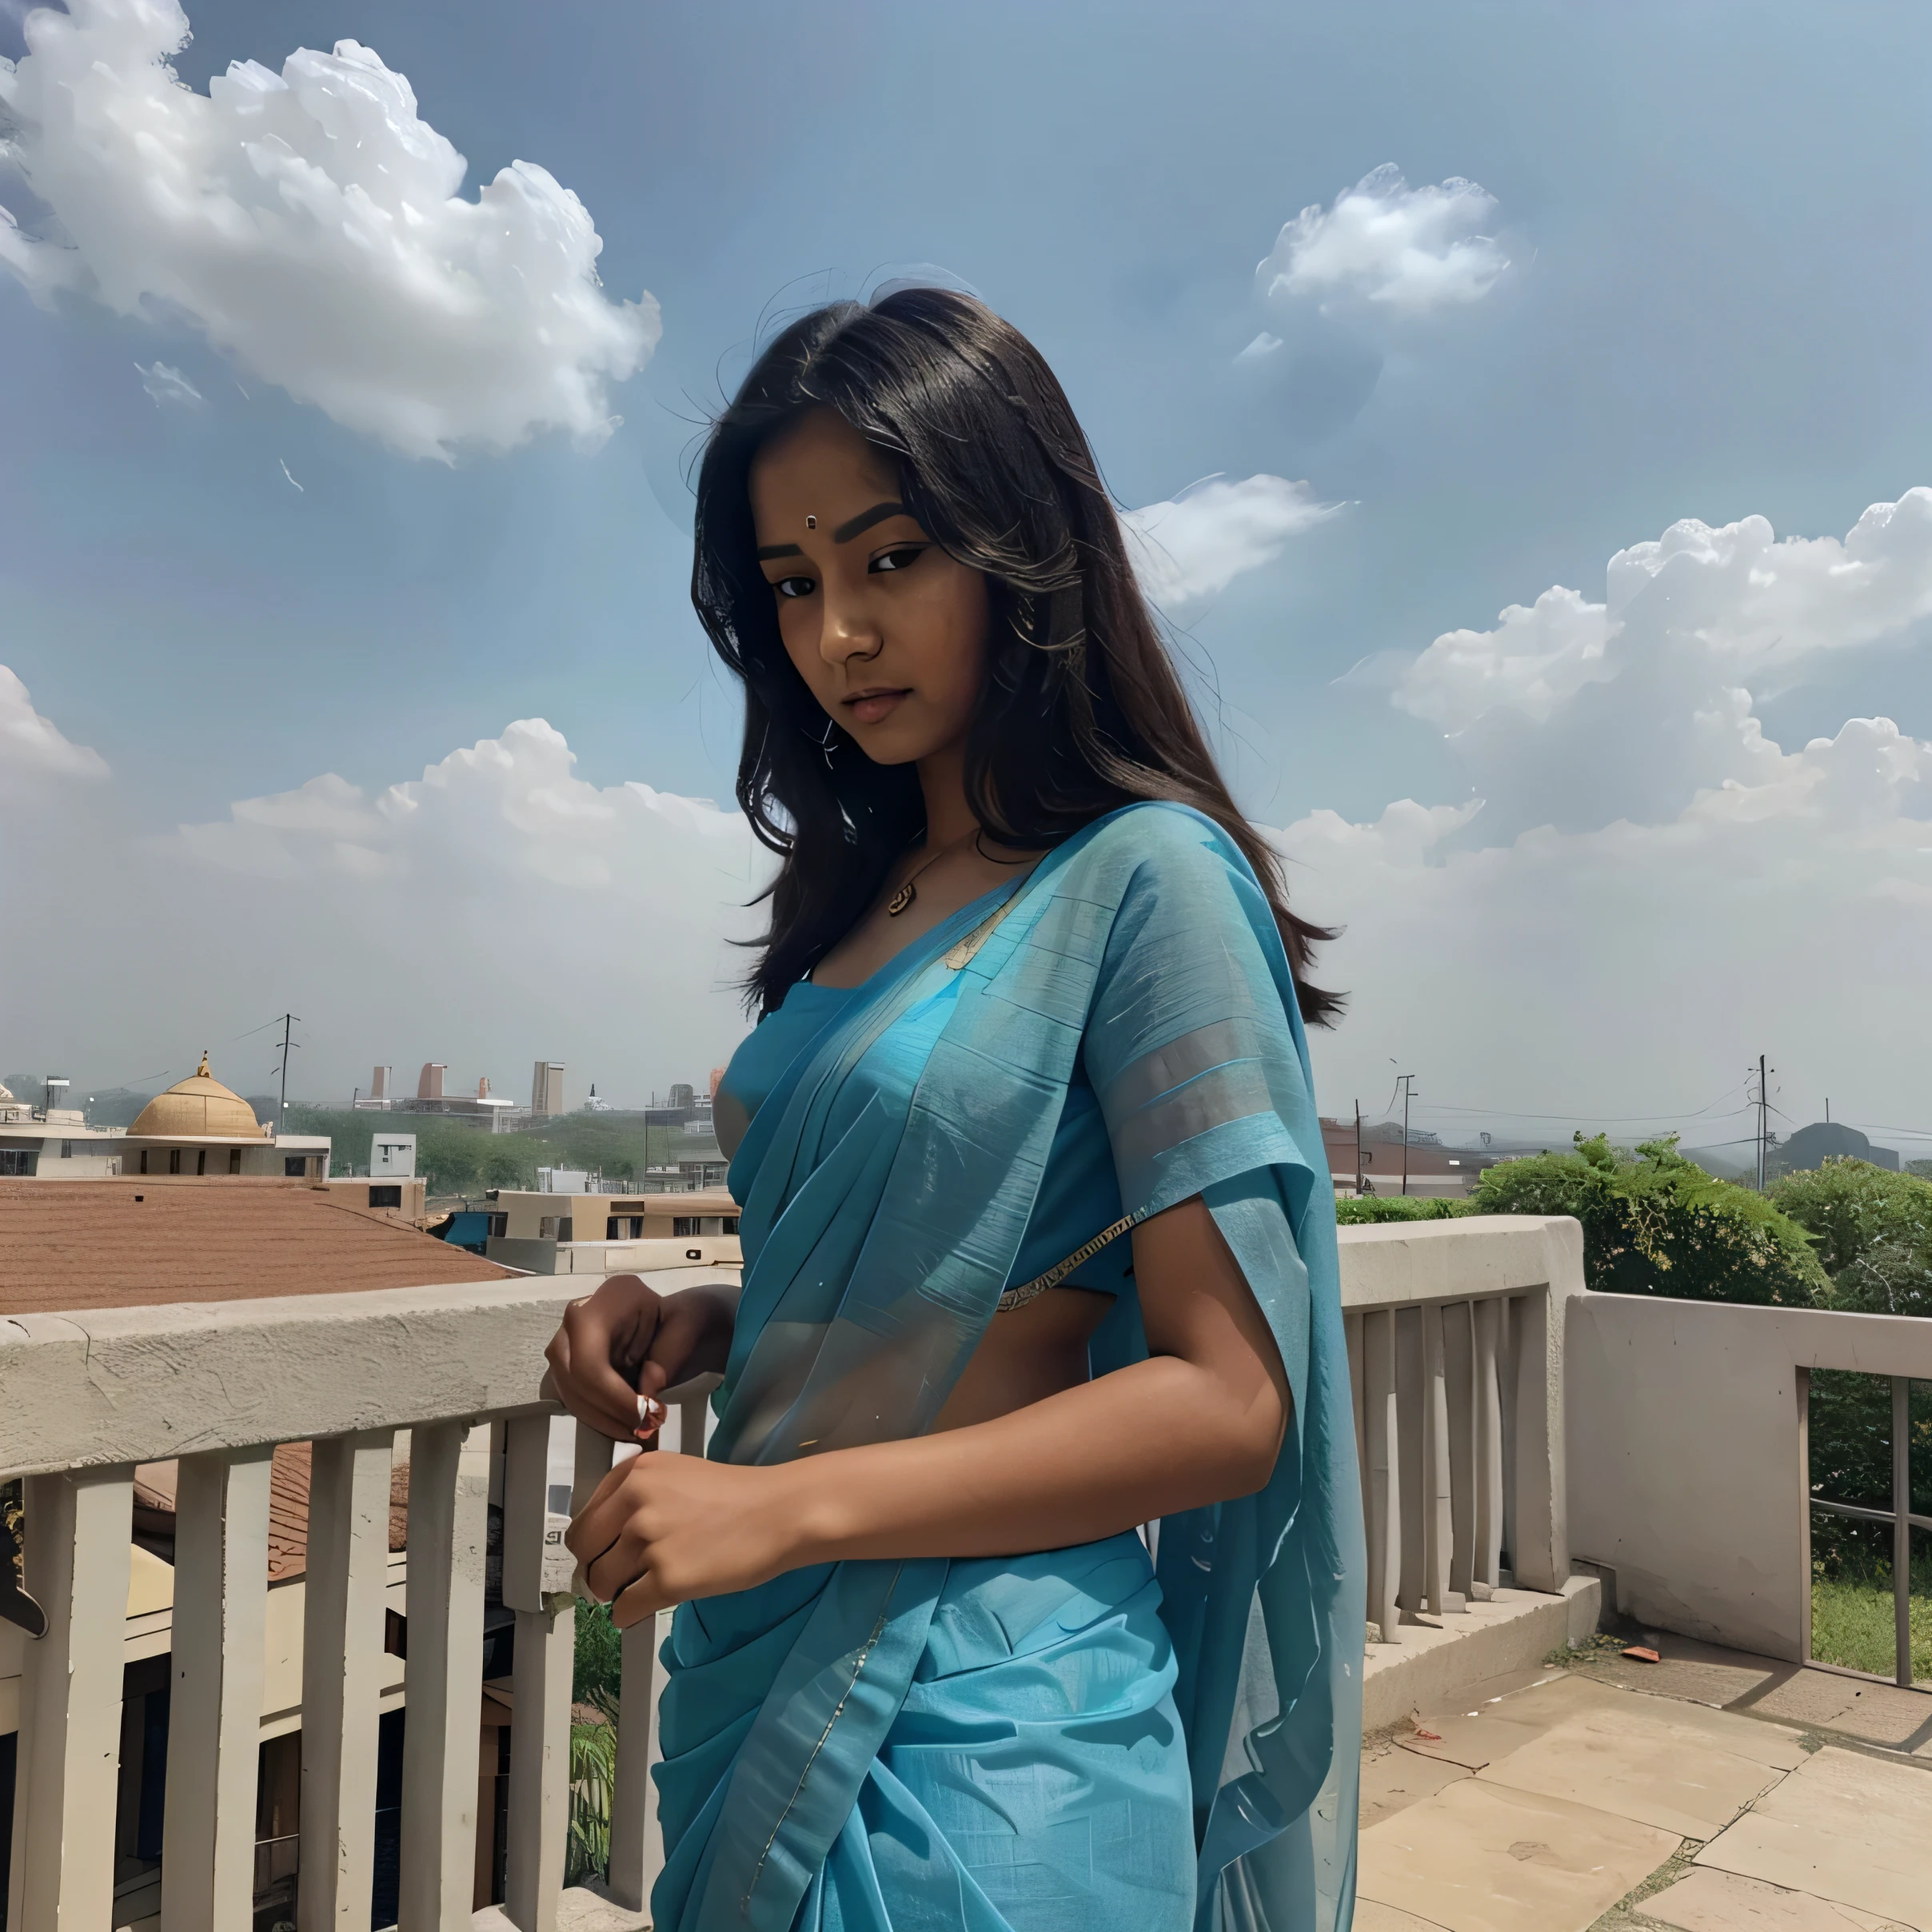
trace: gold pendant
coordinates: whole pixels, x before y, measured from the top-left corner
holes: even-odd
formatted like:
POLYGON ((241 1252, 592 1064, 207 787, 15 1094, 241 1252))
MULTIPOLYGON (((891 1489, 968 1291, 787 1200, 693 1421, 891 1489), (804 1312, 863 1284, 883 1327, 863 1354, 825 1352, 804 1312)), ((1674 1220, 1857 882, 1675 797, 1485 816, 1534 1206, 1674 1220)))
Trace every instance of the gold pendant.
POLYGON ((915 884, 909 880, 899 888, 888 901, 886 910, 888 917, 896 917, 900 915, 913 903, 916 895, 915 884))

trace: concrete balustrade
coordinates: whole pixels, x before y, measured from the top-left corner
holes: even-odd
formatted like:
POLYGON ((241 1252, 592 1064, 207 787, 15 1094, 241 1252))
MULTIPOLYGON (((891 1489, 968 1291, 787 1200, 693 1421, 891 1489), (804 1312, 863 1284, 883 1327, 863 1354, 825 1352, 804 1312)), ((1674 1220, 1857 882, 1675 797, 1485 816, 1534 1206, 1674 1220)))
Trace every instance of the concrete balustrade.
MULTIPOLYGON (((0 1626, 0 1681, 15 1656, 20 1730, 6 1924, 14 1932, 114 1923, 113 1824, 121 1778, 122 1677, 137 1621, 129 1617, 133 1467, 179 1458, 161 1923, 162 1932, 242 1932, 253 1922, 257 1749, 264 1715, 270 1454, 281 1442, 313 1442, 301 1656, 301 1774, 297 1917, 305 1927, 366 1928, 373 1892, 377 1722, 395 1660, 385 1651, 385 1610, 394 1607, 388 1540, 393 1443, 409 1431, 406 1697, 399 1922, 405 1932, 452 1932, 474 1923, 482 1656, 492 1429, 504 1442, 503 1603, 516 1615, 506 1898, 500 1915, 525 1932, 551 1932, 558 1922, 565 1863, 574 1619, 549 1403, 541 1397, 544 1349, 580 1280, 537 1278, 486 1284, 0 1319, 0 1475, 26 1477, 26 1583, 49 1618, 42 1639, 0 1626)), ((657 1621, 626 1635, 609 1895, 637 1925, 658 1859, 652 1762, 657 1621)), ((613 1444, 578 1428, 560 1476, 574 1507, 611 1465, 613 1444)), ((675 1404, 665 1447, 702 1453, 707 1408, 697 1386, 675 1404)), ((736 1276, 701 1264, 647 1276, 664 1292, 736 1276)))
MULTIPOLYGON (((0 1626, 0 1717, 18 1696, 20 1731, 7 1925, 15 1932, 112 1923, 113 1862, 99 1849, 119 1786, 123 1662, 156 1653, 150 1617, 129 1615, 133 1466, 179 1457, 166 1831, 159 1907, 163 1932, 249 1923, 256 1749, 265 1701, 263 1648, 285 1643, 266 1582, 269 1452, 281 1442, 314 1443, 302 1648, 300 1915, 305 1927, 369 1924, 377 1717, 400 1667, 383 1643, 398 1587, 387 1538, 392 1443, 411 1437, 400 1925, 441 1932, 471 1925, 480 1803, 479 1708, 493 1444, 501 1451, 502 1603, 516 1619, 505 1901, 474 1921, 537 1932, 581 1920, 563 1893, 574 1611, 561 1527, 612 1467, 613 1444, 553 1427, 541 1354, 578 1279, 534 1277, 486 1284, 0 1320, 0 1475, 27 1477, 26 1581, 49 1619, 42 1639, 0 1626)), ((1807 1633, 1803 1372, 1813 1366, 1932 1378, 1932 1325, 1900 1319, 1597 1296, 1583 1290, 1580 1230, 1570 1219, 1492 1217, 1342 1230, 1343 1301, 1362 1472, 1371 1633, 1364 1702, 1371 1729, 1446 1689, 1529 1662, 1596 1623, 1598 1581, 1571 1575, 1570 1549, 1615 1571, 1623 1607, 1663 1626, 1776 1656, 1802 1658, 1807 1633)), ((661 1854, 650 1777, 665 1615, 626 1633, 605 1925, 640 1925, 661 1854)), ((695 1386, 673 1403, 662 1449, 703 1453, 709 1391, 695 1386)), ((701 1264, 650 1276, 665 1291, 731 1276, 701 1264)))

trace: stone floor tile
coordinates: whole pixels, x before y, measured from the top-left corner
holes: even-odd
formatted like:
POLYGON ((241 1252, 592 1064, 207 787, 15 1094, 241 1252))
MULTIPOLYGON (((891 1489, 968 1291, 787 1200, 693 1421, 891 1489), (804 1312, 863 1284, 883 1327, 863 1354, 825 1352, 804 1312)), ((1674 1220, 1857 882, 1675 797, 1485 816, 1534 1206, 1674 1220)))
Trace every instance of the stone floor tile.
POLYGON ((1782 1682, 1773 1682, 1767 1689, 1738 1707, 1756 1715, 1788 1722, 1824 1726, 1832 1726, 1840 1714, 1851 1708, 1865 1687, 1857 1680, 1830 1672, 1798 1668, 1782 1682))
POLYGON ((1390 1746, 1364 1752, 1361 1769, 1360 1827, 1364 1830, 1380 1820, 1432 1795, 1448 1784, 1471 1774, 1467 1768, 1451 1761, 1433 1761, 1390 1746))
POLYGON ((1697 1854, 1696 1862, 1842 1902, 1928 1932, 1932 1932, 1932 1773, 1918 1765, 1882 1760, 1831 1746, 1820 1750, 1697 1854))
MULTIPOLYGON (((1854 1695, 1848 1705, 1829 1723, 1830 1727, 1866 1741, 1898 1749, 1915 1750, 1932 1738, 1932 1695, 1890 1685, 1853 1683, 1854 1695)), ((1824 1675, 1829 1673, 1805 1672, 1806 1675, 1824 1675)))
POLYGON ((1654 1665, 1614 1655, 1581 1667, 1579 1673, 1623 1688, 1722 1708, 1729 1706, 1774 1678, 1778 1667, 1765 1664, 1743 1665, 1672 1655, 1667 1648, 1662 1662, 1654 1665))
POLYGON ((1716 1869, 1698 1867, 1664 1890, 1644 1900, 1634 1909, 1642 1917, 1682 1929, 1680 1932, 1905 1932, 1896 1922, 1845 1904, 1716 1869))
POLYGON ((1359 1890, 1363 1897, 1427 1919, 1451 1932, 1579 1932, 1679 1850, 1678 1835, 1556 1798, 1535 1795, 1468 1777, 1372 1827, 1359 1840, 1359 1890))
POLYGON ((1411 1913, 1371 1900, 1359 1898, 1356 1903, 1353 1923, 1357 1932, 1446 1932, 1446 1929, 1411 1913))
POLYGON ((1520 1724, 1491 1712, 1429 1716, 1423 1719, 1422 1728, 1436 1735, 1397 1733, 1392 1742, 1406 1753, 1435 1759, 1475 1771, 1539 1738, 1547 1726, 1520 1724))
MULTIPOLYGON (((1593 1710, 1617 1711, 1651 1724, 1667 1725, 1688 1738, 1699 1739, 1770 1769, 1789 1771, 1805 1762, 1809 1755, 1798 1730, 1757 1716, 1712 1709, 1702 1702, 1639 1695, 1599 1683, 1590 1685, 1597 1701, 1587 1706, 1579 1701, 1571 1707, 1575 1715, 1593 1710)), ((1526 1698, 1502 1706, 1513 1721, 1522 1722, 1539 1706, 1526 1698)))
MULTIPOLYGON (((1781 1769, 1743 1755, 1707 1735, 1704 1726, 1679 1718, 1688 1707, 1621 1693, 1614 1702, 1572 1717, 1485 1769, 1483 1778, 1517 1790, 1561 1798, 1700 1841, 1714 1838, 1742 1808, 1781 1776, 1781 1769)), ((1738 1718, 1729 1723, 1746 1733, 1759 1727, 1738 1718)), ((1706 1719, 1722 1714, 1699 1712, 1706 1719)))

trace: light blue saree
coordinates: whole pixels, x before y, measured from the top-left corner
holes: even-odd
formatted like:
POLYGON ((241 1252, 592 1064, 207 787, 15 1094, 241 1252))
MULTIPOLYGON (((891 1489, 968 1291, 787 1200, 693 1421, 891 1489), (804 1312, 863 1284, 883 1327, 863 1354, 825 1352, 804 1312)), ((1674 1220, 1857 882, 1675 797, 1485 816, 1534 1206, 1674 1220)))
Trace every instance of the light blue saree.
MULTIPOLYGON (((1255 1495, 1162 1522, 1155 1562, 1132 1533, 1079 1547, 992 1559, 850 1563, 788 1573, 757 1589, 681 1606, 667 1646, 659 1790, 666 1862, 652 1902, 660 1932, 1348 1932, 1352 1908, 1363 1610, 1359 1507, 1329 1184, 1289 971, 1267 902, 1239 853, 1210 820, 1176 806, 1136 805, 1101 820, 1048 856, 1025 880, 963 910, 834 1007, 760 1100, 733 1160, 746 1278, 711 1455, 755 1464, 917 1435, 931 1426, 1012 1278, 1073 1082, 1091 1083, 1112 1148, 1121 1215, 1136 1220, 1204 1196, 1271 1327, 1293 1393, 1293 1419, 1271 1482, 1255 1495)), ((1096 1374, 1146 1354, 1130 1282, 1092 1345, 1096 1374)))

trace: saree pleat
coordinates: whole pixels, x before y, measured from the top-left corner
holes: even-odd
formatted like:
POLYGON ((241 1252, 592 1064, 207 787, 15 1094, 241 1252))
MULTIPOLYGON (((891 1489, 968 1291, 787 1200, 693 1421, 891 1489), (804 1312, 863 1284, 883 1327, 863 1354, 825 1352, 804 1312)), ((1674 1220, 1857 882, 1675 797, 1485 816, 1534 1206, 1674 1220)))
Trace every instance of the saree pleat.
MULTIPOLYGON (((1112 814, 1048 856, 1027 880, 969 907, 901 954, 815 1036, 757 1108, 732 1161, 747 1271, 712 1455, 764 1463, 924 1432, 984 1333, 1026 1234, 1072 1080, 1090 1080, 1112 1145, 1123 1211, 1135 1221, 1199 1194, 1227 1240, 1279 1347, 1293 1398, 1293 1422, 1270 1482, 1256 1495, 1163 1522, 1154 1565, 1136 1537, 1001 1559, 832 1565, 678 1610, 669 1645, 660 1782, 667 1858, 653 1911, 664 1932, 984 1927, 986 1932, 1347 1931, 1351 1906, 1363 1610, 1359 1504, 1329 1191, 1291 977, 1264 896, 1224 833, 1184 808, 1149 804, 1112 814), (867 1083, 868 1056, 890 1049, 911 1084, 867 1083)), ((1092 1346, 1096 1374, 1145 1355, 1137 1303, 1124 1295, 1092 1346)))

